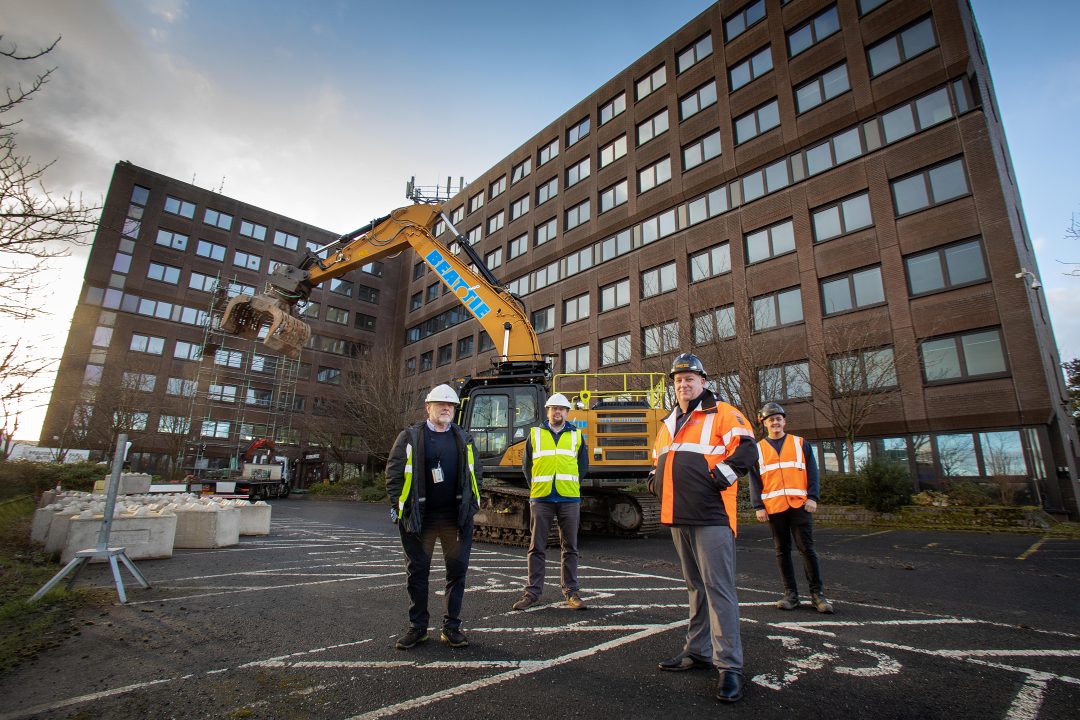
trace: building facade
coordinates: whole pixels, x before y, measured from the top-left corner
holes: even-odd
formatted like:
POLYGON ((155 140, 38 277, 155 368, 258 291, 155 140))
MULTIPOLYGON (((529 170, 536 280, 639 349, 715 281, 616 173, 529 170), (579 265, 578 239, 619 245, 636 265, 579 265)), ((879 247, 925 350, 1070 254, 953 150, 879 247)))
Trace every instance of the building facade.
MULTIPOLYGON (((557 373, 666 370, 675 354, 690 350, 704 358, 716 390, 751 414, 764 399, 783 403, 793 430, 815 442, 825 471, 839 472, 871 458, 906 464, 918 489, 941 489, 954 482, 977 481, 1007 502, 1031 502, 1059 514, 1077 515, 1076 432, 1064 408, 1067 395, 982 44, 968 3, 953 0, 721 0, 471 182, 446 204, 447 215, 498 278, 522 298, 557 373)), ((267 272, 279 226, 300 242, 330 239, 324 232, 121 163, 106 207, 111 228, 99 233, 58 386, 62 398, 92 382, 101 359, 133 357, 142 344, 131 333, 150 333, 166 341, 157 381, 185 362, 167 354, 173 339, 189 342, 201 332, 184 321, 187 304, 158 321, 114 296, 161 283, 149 266, 171 253, 182 285, 191 273, 226 273, 252 286, 267 272), (160 244, 160 232, 186 233, 189 243, 216 242, 222 249, 214 261, 160 244), (147 188, 139 240, 124 234, 134 187, 147 188), (95 333, 110 326, 118 344, 95 346, 95 333), (194 203, 194 215, 177 216, 164 203, 194 203), (212 211, 233 217, 229 230, 214 228, 212 211), (243 233, 244 222, 264 226, 263 241, 243 233), (124 251, 133 255, 126 275, 115 266, 124 251)), ((335 342, 366 343, 368 337, 402 356, 405 374, 418 390, 490 367, 493 344, 415 255, 387 262, 379 278, 358 273, 349 299, 322 288, 315 344, 295 393, 318 398, 352 350, 335 342), (377 305, 356 297, 355 285, 376 291, 377 305), (359 314, 373 318, 371 327, 357 325, 359 314)), ((43 443, 73 414, 50 407, 43 443)), ((435 230, 449 242, 453 229, 443 222, 435 230)), ((159 293, 175 302, 176 284, 159 293)))

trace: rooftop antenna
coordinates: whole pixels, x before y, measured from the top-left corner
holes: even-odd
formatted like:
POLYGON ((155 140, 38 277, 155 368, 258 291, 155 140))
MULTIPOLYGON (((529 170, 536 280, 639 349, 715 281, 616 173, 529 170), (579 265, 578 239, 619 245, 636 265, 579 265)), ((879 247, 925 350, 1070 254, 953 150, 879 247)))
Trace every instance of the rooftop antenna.
POLYGON ((462 175, 455 187, 451 176, 447 176, 445 186, 439 184, 422 186, 416 184, 415 175, 406 182, 406 198, 416 203, 433 204, 444 204, 465 188, 466 184, 462 175))

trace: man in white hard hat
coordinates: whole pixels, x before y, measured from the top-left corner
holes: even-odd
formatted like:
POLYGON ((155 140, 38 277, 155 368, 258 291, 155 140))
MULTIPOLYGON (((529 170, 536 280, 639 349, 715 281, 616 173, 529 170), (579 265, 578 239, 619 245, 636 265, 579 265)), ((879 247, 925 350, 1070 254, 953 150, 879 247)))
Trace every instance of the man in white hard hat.
POLYGON ((451 387, 445 384, 434 387, 424 400, 428 419, 404 429, 396 439, 386 465, 387 491, 391 504, 390 519, 397 524, 406 558, 407 586, 410 599, 409 628, 396 642, 397 649, 407 650, 428 639, 428 597, 430 565, 436 540, 440 542, 446 570, 445 612, 440 639, 452 647, 465 647, 469 642, 461 630, 461 610, 472 543, 473 516, 479 509, 479 492, 482 478, 471 436, 452 421, 460 399, 451 387))
POLYGON ((561 543, 561 586, 568 608, 582 611, 587 607, 580 597, 577 570, 579 556, 577 538, 580 522, 580 481, 588 469, 587 446, 580 430, 567 419, 572 403, 563 395, 557 392, 546 401, 546 421, 532 428, 526 442, 522 467, 530 485, 530 544, 528 552, 528 581, 522 598, 513 605, 514 610, 524 610, 538 603, 543 590, 546 561, 547 542, 553 520, 557 520, 561 543))

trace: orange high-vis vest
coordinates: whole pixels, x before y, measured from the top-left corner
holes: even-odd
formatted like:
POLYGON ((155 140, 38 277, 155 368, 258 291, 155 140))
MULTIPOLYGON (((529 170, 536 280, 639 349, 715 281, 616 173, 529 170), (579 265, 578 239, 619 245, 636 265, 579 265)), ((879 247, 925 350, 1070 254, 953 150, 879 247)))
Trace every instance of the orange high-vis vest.
POLYGON ((768 514, 777 514, 791 508, 803 507, 807 497, 808 479, 803 449, 804 439, 787 433, 779 455, 767 440, 763 439, 758 442, 759 456, 759 471, 762 483, 761 499, 768 514))

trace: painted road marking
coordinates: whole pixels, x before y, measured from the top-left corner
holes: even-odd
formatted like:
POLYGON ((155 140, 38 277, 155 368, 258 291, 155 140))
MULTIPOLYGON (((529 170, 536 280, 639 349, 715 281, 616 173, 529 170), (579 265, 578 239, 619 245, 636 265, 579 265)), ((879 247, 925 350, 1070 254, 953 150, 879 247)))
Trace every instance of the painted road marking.
POLYGON ((1044 536, 1025 551, 1015 558, 1022 561, 1025 560, 1039 549, 1049 538, 1044 536))

